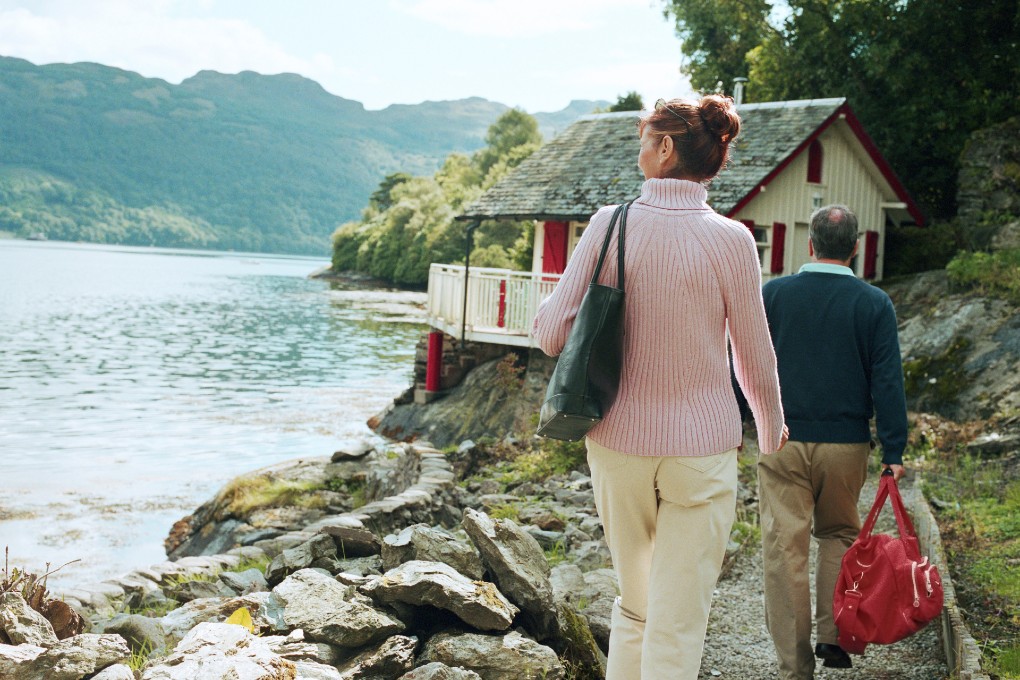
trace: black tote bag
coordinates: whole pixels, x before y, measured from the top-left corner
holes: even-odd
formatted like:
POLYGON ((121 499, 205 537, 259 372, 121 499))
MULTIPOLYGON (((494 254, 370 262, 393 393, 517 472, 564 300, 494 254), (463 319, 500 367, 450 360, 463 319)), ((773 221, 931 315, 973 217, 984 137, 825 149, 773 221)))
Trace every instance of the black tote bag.
POLYGON ((567 339, 550 379, 540 413, 537 434, 549 438, 570 441, 578 441, 602 419, 616 397, 622 364, 624 326, 624 244, 626 218, 629 204, 622 204, 614 211, 594 272, 567 339), (619 222, 618 243, 618 287, 597 284, 616 223, 619 222))

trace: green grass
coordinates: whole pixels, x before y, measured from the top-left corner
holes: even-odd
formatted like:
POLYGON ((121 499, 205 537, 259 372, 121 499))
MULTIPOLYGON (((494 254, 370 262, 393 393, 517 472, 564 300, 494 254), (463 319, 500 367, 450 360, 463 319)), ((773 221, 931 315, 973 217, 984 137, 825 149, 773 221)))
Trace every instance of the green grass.
POLYGON ((923 468, 923 491, 935 507, 952 578, 966 623, 983 651, 983 667, 1003 678, 1020 678, 1020 647, 1016 642, 1020 637, 1020 569, 1016 565, 1020 564, 1020 480, 1010 480, 1003 474, 1006 467, 998 460, 970 455, 958 446, 941 449, 930 444, 912 447, 908 454, 923 468))
POLYGON ((996 251, 991 253, 983 252, 961 252, 947 264, 946 269, 950 282, 959 287, 973 289, 984 295, 1001 298, 1014 303, 1020 303, 1020 249, 1015 248, 996 251))
POLYGON ((306 508, 320 508, 325 506, 325 500, 312 492, 323 488, 314 482, 298 482, 287 480, 275 480, 264 476, 236 478, 223 491, 221 497, 221 506, 225 516, 244 517, 255 510, 260 509, 294 506, 306 508))

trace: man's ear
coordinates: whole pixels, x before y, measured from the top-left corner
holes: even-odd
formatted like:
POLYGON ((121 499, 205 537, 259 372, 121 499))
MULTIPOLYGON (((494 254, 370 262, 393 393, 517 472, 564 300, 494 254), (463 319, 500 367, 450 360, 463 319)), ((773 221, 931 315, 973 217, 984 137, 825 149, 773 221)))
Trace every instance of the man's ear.
POLYGON ((859 246, 860 244, 860 240, 858 239, 855 243, 853 250, 849 259, 853 259, 858 253, 859 246))
POLYGON ((809 237, 808 242, 808 251, 809 257, 814 257, 814 249, 812 240, 809 237))

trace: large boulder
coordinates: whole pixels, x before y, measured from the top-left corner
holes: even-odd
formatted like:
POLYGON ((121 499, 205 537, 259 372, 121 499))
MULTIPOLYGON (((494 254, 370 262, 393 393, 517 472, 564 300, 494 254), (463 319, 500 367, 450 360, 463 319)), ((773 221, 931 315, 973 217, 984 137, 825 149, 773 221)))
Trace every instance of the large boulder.
POLYGON ((540 405, 555 361, 536 348, 528 352, 526 369, 519 384, 511 384, 499 376, 501 358, 482 363, 468 373, 460 384, 446 391, 442 398, 427 404, 407 403, 393 404, 368 422, 377 433, 399 440, 426 439, 439 448, 470 439, 476 439, 485 436, 501 439, 507 434, 533 430, 531 419, 540 405))
POLYGON ((505 519, 494 520, 484 513, 469 508, 464 511, 462 526, 480 553, 483 562, 501 592, 512 602, 519 607, 529 621, 529 628, 539 639, 556 636, 559 631, 556 609, 553 603, 553 590, 550 581, 550 568, 544 553, 535 538, 512 521, 505 519))
POLYGON ((516 631, 502 636, 468 633, 439 633, 430 638, 419 658, 419 663, 439 662, 452 667, 460 667, 474 671, 484 680, 519 680, 523 678, 543 678, 549 680, 557 680, 564 677, 564 668, 556 654, 552 649, 523 636, 516 631))
POLYGON ((43 615, 31 608, 21 595, 16 592, 6 592, 0 595, 0 628, 14 645, 27 644, 48 648, 56 644, 58 639, 51 624, 43 615))
POLYGON ((416 560, 440 562, 447 564, 471 579, 480 580, 484 575, 484 568, 476 550, 447 531, 420 523, 405 528, 398 533, 388 535, 383 539, 381 550, 383 565, 386 569, 392 569, 405 562, 416 560))
POLYGON ((23 645, 13 649, 23 648, 28 653, 14 659, 4 648, 11 648, 6 645, 0 645, 0 678, 9 678, 19 680, 80 680, 84 677, 91 676, 107 667, 127 661, 130 656, 130 651, 124 639, 118 635, 85 633, 58 642, 49 649, 45 649, 31 645, 23 645), (35 650, 42 650, 37 655, 35 650))
POLYGON ((950 292, 945 271, 921 274, 883 285, 895 304, 900 327, 899 336, 908 406, 911 411, 932 413, 956 420, 973 420, 1010 415, 1020 408, 1020 308, 1008 301, 950 292))
POLYGON ((361 589, 382 603, 400 602, 416 606, 430 605, 453 613, 464 622, 477 629, 488 631, 500 631, 509 629, 518 610, 493 584, 485 581, 473 581, 446 564, 416 560, 403 563, 361 589))
POLYGON ((377 642, 406 629, 402 622, 374 606, 370 599, 357 593, 356 588, 342 585, 332 578, 314 570, 306 569, 290 575, 271 592, 282 603, 284 620, 290 629, 302 628, 309 639, 346 648, 357 648, 377 642))
POLYGON ((178 644, 171 655, 146 669, 142 675, 142 680, 195 680, 199 678, 235 678, 239 680, 297 680, 297 669, 294 663, 273 653, 265 642, 239 625, 206 622, 198 625, 178 644))

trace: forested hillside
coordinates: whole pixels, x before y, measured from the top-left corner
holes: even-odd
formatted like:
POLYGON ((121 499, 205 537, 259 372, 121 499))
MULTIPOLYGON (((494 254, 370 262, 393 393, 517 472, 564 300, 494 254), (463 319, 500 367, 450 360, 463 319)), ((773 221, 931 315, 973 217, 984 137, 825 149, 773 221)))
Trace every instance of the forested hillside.
MULTIPOLYGON (((125 244, 208 248, 327 255, 330 235, 338 225, 357 217, 382 179, 391 173, 433 174, 451 152, 471 153, 485 146, 486 129, 509 107, 478 98, 367 110, 358 102, 331 95, 314 82, 293 74, 266 76, 250 72, 233 75, 204 71, 178 85, 91 63, 37 66, 21 59, 0 57, 0 231, 22 236, 43 232, 48 238, 125 244)), ((548 135, 606 102, 574 102, 564 111, 536 115, 543 133, 548 135)))

